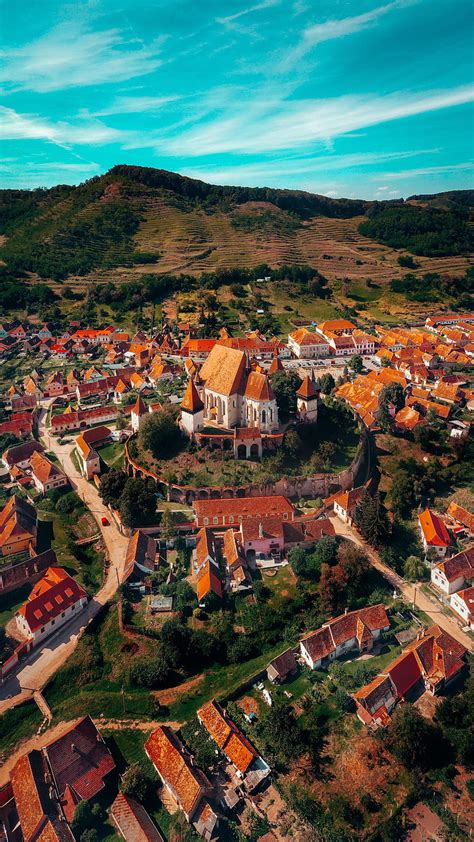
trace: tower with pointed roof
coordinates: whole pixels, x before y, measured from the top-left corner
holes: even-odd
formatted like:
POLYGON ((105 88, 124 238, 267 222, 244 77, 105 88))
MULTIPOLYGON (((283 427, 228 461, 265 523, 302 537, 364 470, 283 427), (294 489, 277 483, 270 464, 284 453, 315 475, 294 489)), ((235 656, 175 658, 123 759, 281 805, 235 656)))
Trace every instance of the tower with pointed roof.
POLYGON ((191 437, 202 429, 204 425, 204 404, 200 397, 193 379, 189 378, 185 394, 181 404, 181 426, 185 433, 191 437))
POLYGON ((303 380, 302 384, 296 392, 297 402, 297 412, 299 420, 304 422, 313 423, 317 421, 318 413, 318 393, 315 382, 310 376, 306 375, 303 380))
POLYGON ((139 395, 131 411, 131 425, 133 433, 137 433, 139 430, 141 422, 148 413, 147 408, 141 396, 139 395))

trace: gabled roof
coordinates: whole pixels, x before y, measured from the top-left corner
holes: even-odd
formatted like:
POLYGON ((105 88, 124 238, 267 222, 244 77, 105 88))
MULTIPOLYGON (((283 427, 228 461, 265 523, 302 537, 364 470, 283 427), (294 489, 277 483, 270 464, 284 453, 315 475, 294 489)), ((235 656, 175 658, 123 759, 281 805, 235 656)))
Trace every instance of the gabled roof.
POLYGON ((138 528, 131 537, 128 544, 125 565, 125 579, 129 578, 133 571, 135 565, 147 568, 151 573, 154 569, 156 554, 156 543, 154 539, 138 528))
POLYGON ((27 600, 18 611, 26 620, 32 633, 57 617, 68 608, 87 596, 86 591, 63 569, 59 567, 49 567, 43 577, 34 586, 27 600))
POLYGON ((164 838, 156 826, 143 806, 135 800, 121 792, 119 792, 111 808, 111 813, 114 823, 126 842, 165 842, 164 838))
POLYGON ((450 538, 449 533, 443 521, 431 510, 428 508, 421 512, 418 517, 420 526, 427 544, 434 546, 444 547, 448 547, 450 543, 450 538))
POLYGON ((139 395, 136 401, 131 410, 132 413, 140 417, 148 413, 147 408, 141 396, 139 395))
POLYGON ((201 411, 203 409, 204 405, 200 397, 192 378, 190 378, 188 382, 184 396, 180 407, 187 412, 194 413, 201 411))
POLYGON ((359 501, 362 497, 366 490, 365 486, 360 486, 360 487, 345 491, 338 492, 330 498, 333 503, 337 503, 345 512, 353 512, 359 501))
POLYGON ((271 661, 266 669, 271 671, 274 676, 283 679, 289 674, 297 669, 297 664, 295 655, 291 647, 271 661))
POLYGON ((42 454, 36 451, 32 456, 30 462, 31 469, 34 475, 38 480, 42 484, 57 477, 64 476, 64 472, 54 463, 42 454))
POLYGON ((466 526, 469 531, 474 533, 474 514, 473 514, 453 501, 448 505, 447 513, 455 520, 465 526, 466 526))
POLYGON ((277 372, 278 371, 283 371, 284 369, 283 365, 278 355, 275 355, 272 361, 268 370, 268 374, 271 375, 277 372))
POLYGON ((470 578, 474 577, 474 545, 458 553, 450 558, 438 563, 435 568, 441 571, 448 582, 454 581, 462 576, 465 578, 470 578))
POLYGON ((211 700, 198 710, 198 716, 201 722, 219 747, 239 771, 244 774, 252 764, 258 753, 245 736, 230 718, 226 714, 217 701, 211 700))
POLYGON ((4 452, 3 457, 9 466, 11 466, 27 460, 31 458, 32 454, 36 452, 40 453, 44 452, 44 448, 37 440, 31 440, 18 445, 13 446, 9 448, 4 452))
POLYGON ((213 593, 220 599, 223 597, 222 584, 216 568, 210 561, 207 561, 199 571, 197 575, 197 594, 199 602, 211 593, 213 593))
POLYGON ((421 679, 421 671, 417 659, 412 651, 405 652, 392 662, 386 670, 386 674, 389 675, 397 691, 397 695, 401 698, 405 697, 409 690, 421 679))
POLYGON ((145 749, 148 756, 163 780, 170 786, 176 797, 179 804, 186 814, 192 816, 206 792, 210 788, 210 784, 203 772, 197 766, 192 766, 180 742, 172 730, 166 726, 159 726, 148 738, 145 743, 145 749))
POLYGON ((197 500, 193 501, 193 507, 198 517, 211 517, 216 516, 227 517, 232 516, 236 517, 249 518, 263 516, 281 516, 286 513, 292 518, 294 511, 294 507, 286 497, 279 495, 268 497, 226 498, 206 500, 197 500))
POLYGON ((215 345, 200 370, 200 378, 205 384, 206 388, 221 395, 228 396, 239 393, 242 389, 246 366, 246 356, 244 352, 220 345, 215 345))
POLYGON ((61 799, 66 796, 64 811, 67 819, 71 821, 75 806, 81 800, 88 800, 94 797, 104 788, 106 776, 115 769, 115 764, 111 754, 89 715, 78 721, 69 731, 48 745, 44 750, 61 799))

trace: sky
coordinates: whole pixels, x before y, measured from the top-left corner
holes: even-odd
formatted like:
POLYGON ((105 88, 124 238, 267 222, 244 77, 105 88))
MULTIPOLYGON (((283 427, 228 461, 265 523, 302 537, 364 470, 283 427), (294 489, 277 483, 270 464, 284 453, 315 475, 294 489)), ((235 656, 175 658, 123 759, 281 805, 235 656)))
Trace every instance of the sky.
POLYGON ((167 169, 213 183, 295 188, 335 196, 383 199, 473 186, 473 12, 471 0, 202 0, 94 0, 72 3, 49 0, 0 1, 0 91, 0 182, 2 187, 46 187, 60 183, 75 184, 105 172, 115 164, 133 164, 167 169))

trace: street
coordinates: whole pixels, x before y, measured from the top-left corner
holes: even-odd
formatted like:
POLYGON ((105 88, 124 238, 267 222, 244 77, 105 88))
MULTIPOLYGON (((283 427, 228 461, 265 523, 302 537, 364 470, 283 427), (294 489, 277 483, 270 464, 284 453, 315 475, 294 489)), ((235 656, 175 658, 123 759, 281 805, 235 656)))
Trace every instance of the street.
POLYGON ((45 424, 49 402, 44 400, 39 419, 39 437, 43 439, 46 448, 58 457, 73 489, 78 493, 95 518, 102 535, 109 563, 103 585, 82 613, 52 636, 47 639, 42 649, 33 651, 21 664, 19 669, 6 678, 0 689, 0 713, 31 697, 34 691, 42 688, 60 667, 65 663, 77 644, 80 635, 86 626, 108 601, 112 598, 123 579, 128 539, 119 532, 107 508, 102 501, 95 486, 79 474, 72 460, 71 455, 75 445, 74 440, 69 443, 60 445, 57 439, 48 435, 45 424), (109 523, 104 527, 101 522, 101 517, 106 517, 109 523))

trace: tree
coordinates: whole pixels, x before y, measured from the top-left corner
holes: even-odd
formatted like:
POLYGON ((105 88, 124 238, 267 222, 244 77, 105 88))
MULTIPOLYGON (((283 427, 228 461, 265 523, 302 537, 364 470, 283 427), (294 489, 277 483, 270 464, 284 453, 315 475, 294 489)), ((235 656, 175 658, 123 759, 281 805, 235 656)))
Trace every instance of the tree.
POLYGON ((102 476, 99 489, 99 493, 104 503, 113 507, 117 508, 127 480, 127 476, 123 471, 111 470, 102 476))
POLYGON ((440 728, 430 723, 411 704, 396 707, 388 732, 388 741, 391 748, 396 757, 403 762, 408 769, 425 771, 434 766, 440 764, 447 754, 447 745, 440 728), (436 745, 436 751, 432 750, 436 745))
POLYGON ((325 373, 320 379, 320 384, 322 392, 327 395, 331 394, 336 384, 333 376, 329 373, 325 373))
POLYGON ((76 837, 81 837, 82 834, 93 827, 95 820, 91 807, 88 801, 80 800, 75 809, 71 825, 73 832, 76 837))
POLYGON ((130 684, 152 689, 166 686, 170 677, 170 668, 168 664, 168 660, 160 653, 154 661, 147 658, 135 659, 132 664, 130 671, 130 684))
POLYGON ((380 424, 385 431, 390 430, 393 425, 393 415, 403 407, 405 401, 403 388, 400 383, 394 382, 384 387, 380 394, 379 400, 378 419, 380 424))
POLYGON ((358 374, 362 372, 364 366, 363 359, 361 355, 356 354, 352 356, 349 362, 349 367, 354 373, 358 374))
POLYGON ((426 567, 422 559, 410 554, 405 560, 403 569, 405 578, 411 582, 415 582, 423 578, 426 573, 426 567))
POLYGON ((153 480, 146 480, 139 478, 127 478, 125 484, 119 503, 119 509, 121 518, 125 526, 130 527, 139 527, 153 522, 156 517, 156 497, 153 480))
POLYGON ((296 459, 300 452, 302 443, 298 433, 294 430, 289 429, 286 433, 284 437, 284 447, 291 459, 296 459))
POLYGON ((175 533, 173 513, 168 508, 163 511, 161 516, 160 523, 160 534, 163 539, 167 540, 171 538, 175 533))
POLYGON ((155 458, 169 458, 177 452, 183 439, 183 435, 177 423, 177 411, 175 407, 171 405, 165 405, 162 409, 149 414, 144 418, 140 427, 139 436, 139 445, 141 449, 150 451, 155 458))
POLYGON ((289 760, 299 756, 306 750, 294 711, 289 705, 277 705, 269 711, 265 717, 257 726, 258 733, 277 762, 283 766, 287 766, 289 760))
POLYGON ((121 779, 121 789, 124 794, 140 802, 145 802, 150 793, 152 782, 149 776, 144 773, 138 764, 133 764, 126 769, 121 779))
POLYGON ((116 421, 116 429, 120 431, 124 429, 128 426, 128 424, 127 420, 124 415, 120 410, 117 414, 116 421))
POLYGON ((358 503, 355 510, 354 517, 355 522, 364 539, 372 546, 378 547, 387 543, 390 529, 387 512, 378 493, 372 495, 367 491, 365 491, 358 503))
POLYGON ((296 413, 296 393, 302 382, 299 376, 294 371, 277 371, 271 377, 271 383, 275 396, 279 410, 283 415, 287 416, 291 413, 296 413))

